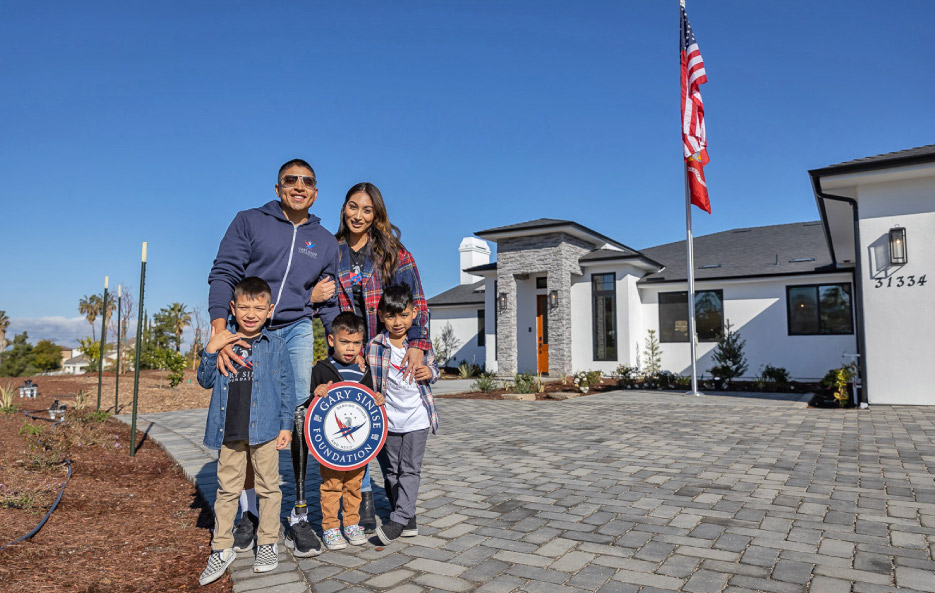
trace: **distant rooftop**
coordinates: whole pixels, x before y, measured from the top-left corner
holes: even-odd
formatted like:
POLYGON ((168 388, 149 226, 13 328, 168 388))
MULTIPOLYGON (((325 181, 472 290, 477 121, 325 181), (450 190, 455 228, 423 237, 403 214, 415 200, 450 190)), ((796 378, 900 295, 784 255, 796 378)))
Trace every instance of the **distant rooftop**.
POLYGON ((866 171, 931 162, 935 162, 935 144, 932 144, 914 148, 851 160, 810 171, 811 175, 828 175, 866 171))
MULTIPOLYGON (((700 280, 706 279, 797 274, 834 271, 820 221, 807 222, 736 229, 694 238, 695 279, 700 280)), ((644 255, 667 266, 663 271, 645 276, 640 283, 687 280, 687 253, 685 240, 640 250, 644 255)))
POLYGON ((485 293, 484 287, 485 281, 481 280, 472 284, 467 284, 459 285, 427 300, 429 307, 438 306, 469 305, 474 304, 483 305, 484 301, 485 293))

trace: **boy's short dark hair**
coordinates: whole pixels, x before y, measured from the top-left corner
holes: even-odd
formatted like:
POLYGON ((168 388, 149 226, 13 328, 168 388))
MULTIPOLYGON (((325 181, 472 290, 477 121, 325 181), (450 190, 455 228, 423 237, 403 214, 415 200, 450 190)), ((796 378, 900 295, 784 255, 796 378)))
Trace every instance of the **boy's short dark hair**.
POLYGON ((259 277, 252 276, 244 278, 235 285, 233 295, 233 300, 236 301, 238 297, 244 297, 251 300, 259 297, 265 295, 271 303, 271 289, 268 283, 259 277))
POLYGON ((331 330, 332 335, 335 335, 339 330, 343 330, 351 334, 361 333, 365 333, 365 323, 363 319, 351 312, 342 312, 332 321, 331 330))
POLYGON ((408 307, 413 304, 413 295, 411 290, 408 285, 391 285, 384 288, 382 296, 377 309, 385 314, 398 314, 408 307))
POLYGON ((312 174, 312 176, 317 178, 317 175, 312 167, 309 163, 302 159, 292 159, 281 166, 278 173, 277 178, 277 184, 282 176, 283 171, 293 166, 300 166, 309 170, 312 174))

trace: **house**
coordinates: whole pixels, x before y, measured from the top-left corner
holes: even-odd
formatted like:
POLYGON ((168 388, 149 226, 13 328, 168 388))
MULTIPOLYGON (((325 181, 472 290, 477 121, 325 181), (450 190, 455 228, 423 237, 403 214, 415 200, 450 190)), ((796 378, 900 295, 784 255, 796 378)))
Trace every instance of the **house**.
POLYGON ((66 374, 74 374, 72 375, 82 374, 88 371, 89 367, 89 359, 83 354, 65 360, 63 364, 63 373, 66 374))
MULTIPOLYGON (((809 222, 736 229, 695 238, 695 296, 698 369, 700 375, 713 366, 712 354, 727 323, 744 338, 750 378, 767 364, 786 368, 796 380, 818 381, 829 370, 857 359, 863 381, 860 399, 874 403, 935 403, 933 392, 913 371, 935 356, 930 336, 935 326, 925 271, 935 255, 928 246, 935 232, 935 145, 810 171, 822 220, 809 222), (918 238, 909 265, 903 261, 909 234, 918 238), (894 260, 889 247, 900 245, 903 255, 894 260)), ((573 221, 545 218, 483 230, 460 244, 461 279, 459 285, 428 300, 433 338, 449 323, 460 346, 453 356, 460 361, 483 361, 487 369, 504 376, 524 371, 559 376, 581 370, 599 370, 610 375, 619 364, 641 365, 648 332, 653 329, 662 349, 662 368, 682 374, 690 373, 685 241, 637 250, 573 221), (491 262, 487 240, 497 244, 497 262, 491 262)))

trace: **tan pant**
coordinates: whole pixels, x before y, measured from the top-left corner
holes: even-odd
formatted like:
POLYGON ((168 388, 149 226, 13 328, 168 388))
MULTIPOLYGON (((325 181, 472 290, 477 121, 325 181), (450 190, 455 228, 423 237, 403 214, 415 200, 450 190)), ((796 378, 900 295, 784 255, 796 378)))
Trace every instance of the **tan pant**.
POLYGON ((324 466, 320 466, 321 483, 320 492, 322 515, 322 530, 340 527, 341 523, 338 518, 339 507, 343 494, 343 517, 345 527, 359 524, 359 509, 361 501, 361 485, 365 467, 350 471, 343 471, 333 470, 324 466))
POLYGON ((232 530, 239 504, 239 497, 244 484, 248 462, 248 454, 254 470, 256 495, 258 499, 259 521, 257 532, 257 545, 272 544, 277 542, 280 529, 280 511, 282 496, 279 486, 279 452, 276 448, 276 439, 251 447, 246 440, 222 443, 217 466, 218 491, 214 507, 215 517, 215 527, 211 546, 214 552, 233 547, 234 541, 232 530))

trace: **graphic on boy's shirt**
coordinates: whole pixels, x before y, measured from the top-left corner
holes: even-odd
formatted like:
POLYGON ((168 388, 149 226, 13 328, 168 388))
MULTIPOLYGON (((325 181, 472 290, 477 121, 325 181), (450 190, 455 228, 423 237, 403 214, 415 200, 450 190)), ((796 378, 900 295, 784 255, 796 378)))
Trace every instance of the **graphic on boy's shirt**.
POLYGON ((359 383, 342 381, 331 385, 325 397, 315 399, 306 416, 305 425, 305 439, 313 456, 323 465, 335 470, 344 471, 360 468, 376 456, 385 441, 388 430, 385 411, 382 406, 376 405, 373 392, 359 383))
MULTIPOLYGON (((247 348, 234 343, 233 349, 234 354, 242 360, 243 364, 233 359, 236 369, 229 378, 229 383, 245 381, 252 381, 254 377, 254 371, 252 355, 252 348, 247 348)), ((249 342, 252 346, 254 339, 248 339, 249 342)))

